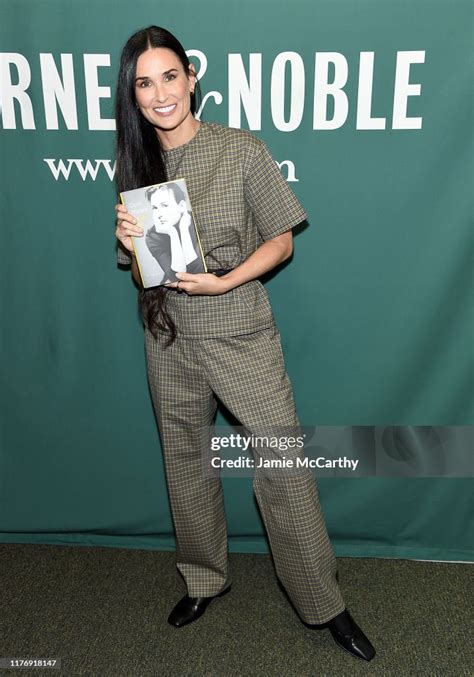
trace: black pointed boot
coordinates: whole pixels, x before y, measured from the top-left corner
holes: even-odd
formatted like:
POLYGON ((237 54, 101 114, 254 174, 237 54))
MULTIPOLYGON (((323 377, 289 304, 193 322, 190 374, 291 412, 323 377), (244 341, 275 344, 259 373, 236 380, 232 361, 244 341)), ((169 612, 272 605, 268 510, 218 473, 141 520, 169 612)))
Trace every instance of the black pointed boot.
POLYGON ((373 659, 376 653, 372 644, 352 618, 346 608, 342 612, 328 622, 326 626, 330 631, 333 638, 339 646, 353 655, 364 660, 369 661, 373 659))

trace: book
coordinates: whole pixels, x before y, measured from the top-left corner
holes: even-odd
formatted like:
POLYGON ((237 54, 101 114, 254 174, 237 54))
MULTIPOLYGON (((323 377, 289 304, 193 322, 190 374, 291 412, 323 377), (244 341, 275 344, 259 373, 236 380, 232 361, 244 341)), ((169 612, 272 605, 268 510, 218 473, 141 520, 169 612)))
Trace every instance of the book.
POLYGON ((121 192, 120 198, 130 214, 136 218, 139 226, 145 231, 143 237, 131 237, 142 282, 144 288, 154 287, 177 281, 176 272, 201 273, 207 272, 201 245, 190 202, 185 179, 181 178, 175 180, 121 192))

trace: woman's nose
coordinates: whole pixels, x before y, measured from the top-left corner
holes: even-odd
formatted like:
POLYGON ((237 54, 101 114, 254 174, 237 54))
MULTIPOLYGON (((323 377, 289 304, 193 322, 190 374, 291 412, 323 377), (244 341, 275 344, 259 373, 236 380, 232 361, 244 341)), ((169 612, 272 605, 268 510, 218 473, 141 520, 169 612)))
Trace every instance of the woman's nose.
POLYGON ((155 86, 155 91, 154 93, 156 98, 158 102, 162 103, 166 100, 167 96, 167 93, 165 87, 158 84, 156 85, 155 86))

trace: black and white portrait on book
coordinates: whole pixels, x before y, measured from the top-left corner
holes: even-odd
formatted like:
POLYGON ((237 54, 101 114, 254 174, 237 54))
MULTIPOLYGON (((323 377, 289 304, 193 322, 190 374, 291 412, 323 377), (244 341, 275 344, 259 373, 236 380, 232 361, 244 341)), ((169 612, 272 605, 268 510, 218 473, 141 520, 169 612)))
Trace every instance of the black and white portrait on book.
POLYGON ((206 271, 185 180, 176 178, 176 180, 123 192, 122 198, 130 213, 134 216, 147 235, 143 238, 133 238, 135 252, 138 259, 139 269, 145 288, 177 282, 176 273, 182 272, 193 273, 202 273, 206 271))
POLYGON ((177 282, 175 272, 187 272, 191 273, 204 272, 198 253, 199 246, 196 237, 192 219, 192 214, 187 200, 187 196, 178 182, 170 182, 160 186, 152 186, 144 192, 152 207, 153 225, 147 232, 145 240, 147 247, 162 269, 164 274, 162 283, 177 282))

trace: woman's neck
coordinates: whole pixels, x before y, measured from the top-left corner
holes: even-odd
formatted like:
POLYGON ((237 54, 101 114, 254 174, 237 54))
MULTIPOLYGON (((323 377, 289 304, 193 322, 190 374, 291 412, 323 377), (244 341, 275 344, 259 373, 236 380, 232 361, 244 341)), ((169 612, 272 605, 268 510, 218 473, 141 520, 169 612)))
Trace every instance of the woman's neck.
POLYGON ((191 115, 174 129, 170 130, 156 129, 161 145, 164 150, 170 150, 186 144, 194 138, 200 126, 200 122, 191 115))

